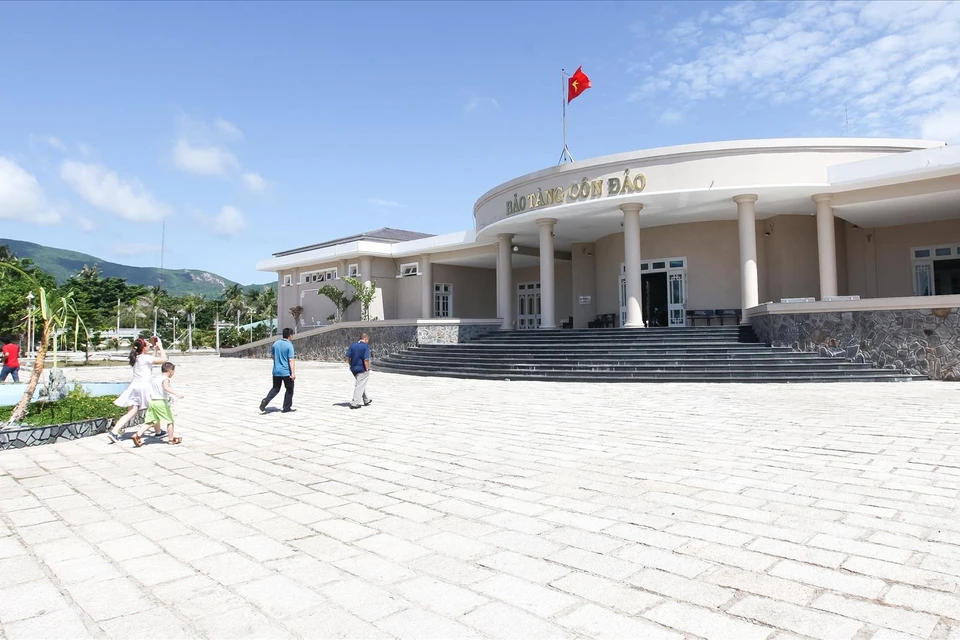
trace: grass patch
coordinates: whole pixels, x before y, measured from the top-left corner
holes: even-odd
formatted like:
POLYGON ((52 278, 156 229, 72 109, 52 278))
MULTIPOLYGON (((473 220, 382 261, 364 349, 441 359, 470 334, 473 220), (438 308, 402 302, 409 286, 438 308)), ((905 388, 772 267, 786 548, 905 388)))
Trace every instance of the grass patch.
MULTIPOLYGON (((117 396, 91 397, 80 388, 73 391, 65 398, 57 402, 39 402, 28 404, 28 414, 22 422, 31 426, 41 426, 77 422, 90 419, 111 417, 115 419, 125 414, 125 409, 112 404, 117 396)), ((8 422, 14 407, 0 407, 0 422, 8 422)))

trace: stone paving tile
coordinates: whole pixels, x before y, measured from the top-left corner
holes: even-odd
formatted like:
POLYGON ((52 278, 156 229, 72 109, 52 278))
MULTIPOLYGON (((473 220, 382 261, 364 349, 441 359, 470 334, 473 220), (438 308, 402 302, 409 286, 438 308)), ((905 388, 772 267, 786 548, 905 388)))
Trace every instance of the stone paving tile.
MULTIPOLYGON (((189 398, 175 405, 182 445, 173 448, 151 439, 140 449, 100 437, 0 453, 0 637, 225 638, 607 637, 891 640, 901 637, 960 640, 960 528, 955 517, 960 490, 960 397, 951 385, 932 383, 812 385, 600 385, 433 380, 374 373, 370 383, 378 402, 357 412, 339 405, 352 393, 352 377, 339 365, 302 362, 298 368, 297 414, 258 413, 257 402, 269 385, 269 362, 178 356, 178 384, 189 398)), ((127 381, 129 367, 69 370, 78 380, 127 381)))

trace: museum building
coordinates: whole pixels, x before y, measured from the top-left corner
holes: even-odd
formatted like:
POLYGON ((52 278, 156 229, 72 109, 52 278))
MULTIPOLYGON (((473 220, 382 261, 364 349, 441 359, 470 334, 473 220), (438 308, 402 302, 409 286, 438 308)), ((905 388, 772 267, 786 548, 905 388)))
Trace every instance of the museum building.
MULTIPOLYGON (((387 228, 277 253, 257 265, 258 270, 277 273, 280 327, 294 327, 290 308, 301 307, 298 330, 324 326, 337 319, 333 302, 317 293, 325 284, 346 288, 345 275, 376 282, 377 292, 369 310, 371 318, 390 321, 433 318, 500 319, 503 329, 680 326, 739 323, 750 316, 779 308, 857 309, 959 306, 946 297, 942 306, 916 297, 960 295, 960 151, 943 143, 918 140, 833 138, 756 140, 706 143, 630 152, 565 164, 521 176, 484 193, 474 205, 475 228, 441 236, 387 228)), ((360 320, 360 304, 353 305, 342 320, 360 320)))

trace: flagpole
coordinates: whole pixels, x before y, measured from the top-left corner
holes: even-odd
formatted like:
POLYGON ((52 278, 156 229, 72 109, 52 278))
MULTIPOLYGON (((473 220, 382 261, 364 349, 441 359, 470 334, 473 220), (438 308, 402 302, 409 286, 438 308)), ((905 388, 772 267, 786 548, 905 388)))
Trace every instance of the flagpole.
POLYGON ((566 107, 567 101, 566 78, 565 69, 561 69, 562 101, 562 116, 563 138, 563 148, 558 165, 563 163, 568 160, 572 162, 574 161, 568 149, 566 138, 566 107))

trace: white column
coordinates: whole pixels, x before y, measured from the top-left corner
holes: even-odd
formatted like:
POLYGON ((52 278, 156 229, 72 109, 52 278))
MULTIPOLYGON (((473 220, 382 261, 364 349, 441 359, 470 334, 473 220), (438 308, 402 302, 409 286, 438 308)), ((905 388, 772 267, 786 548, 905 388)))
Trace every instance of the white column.
POLYGON ((555 312, 555 277, 553 229, 557 219, 545 218, 536 221, 539 228, 540 244, 540 254, 539 259, 540 263, 541 329, 556 329, 555 312))
POLYGON ((816 204, 816 213, 818 244, 820 284, 820 292, 821 300, 825 297, 838 295, 836 253, 836 245, 834 219, 830 194, 818 194, 811 197, 816 204))
POLYGON ((498 292, 497 296, 498 306, 498 315, 502 320, 501 329, 506 330, 513 329, 513 299, 514 293, 512 255, 512 244, 513 234, 501 234, 497 235, 498 243, 497 280, 498 292))
POLYGON ((372 261, 370 257, 360 257, 360 275, 359 279, 366 285, 369 285, 372 279, 372 261))
POLYGON ((425 254, 421 256, 421 268, 422 288, 421 295, 422 299, 421 318, 427 319, 433 317, 434 313, 434 284, 432 272, 432 264, 430 261, 430 256, 425 254))
POLYGON ((644 328, 645 324, 642 315, 641 273, 640 218, 639 214, 643 205, 639 203, 628 203, 620 206, 623 216, 625 258, 626 314, 624 328, 644 328))
POLYGON ((742 310, 757 306, 759 301, 758 273, 756 239, 755 206, 758 196, 754 194, 744 194, 733 197, 738 206, 739 245, 741 268, 741 284, 742 310))

